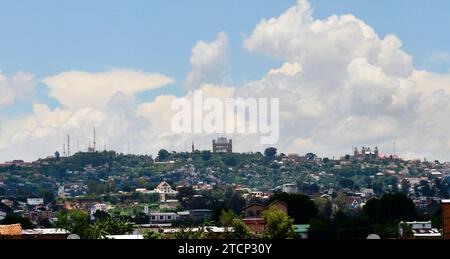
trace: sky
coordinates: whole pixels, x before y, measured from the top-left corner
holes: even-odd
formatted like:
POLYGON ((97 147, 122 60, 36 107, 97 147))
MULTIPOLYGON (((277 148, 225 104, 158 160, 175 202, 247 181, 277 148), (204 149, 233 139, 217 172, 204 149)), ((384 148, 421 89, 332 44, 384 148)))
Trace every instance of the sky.
MULTIPOLYGON (((0 1, 0 160, 22 158, 30 160, 50 155, 61 147, 66 135, 71 134, 85 148, 93 125, 97 127, 102 140, 112 148, 123 152, 129 141, 135 153, 154 153, 160 148, 182 150, 194 140, 202 148, 208 149, 211 136, 172 136, 167 129, 171 116, 167 106, 174 98, 188 96, 195 89, 208 89, 216 96, 256 96, 266 92, 287 100, 293 106, 282 105, 281 131, 282 139, 278 146, 283 152, 304 153, 313 151, 325 156, 342 155, 355 146, 378 145, 387 153, 392 152, 392 143, 397 142, 399 153, 405 157, 449 160, 450 143, 449 120, 446 114, 450 77, 450 34, 446 33, 450 24, 450 1, 436 0, 431 3, 413 0, 379 1, 343 0, 339 1, 251 0, 192 0, 186 1, 164 0, 91 0, 67 1, 39 0, 0 1), (301 75, 286 75, 282 70, 285 64, 302 66, 301 75), (281 68, 279 75, 272 75, 269 71, 281 68)), ((238 151, 260 151, 264 146, 239 142, 240 136, 235 136, 238 151)))

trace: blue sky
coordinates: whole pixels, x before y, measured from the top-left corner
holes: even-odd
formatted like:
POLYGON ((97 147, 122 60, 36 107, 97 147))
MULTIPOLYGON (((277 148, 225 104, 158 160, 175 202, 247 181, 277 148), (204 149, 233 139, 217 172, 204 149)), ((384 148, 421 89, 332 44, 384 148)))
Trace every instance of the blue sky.
MULTIPOLYGON (((297 78, 295 73, 281 83, 276 76, 270 78, 265 90, 290 98, 288 89, 298 94, 299 101, 310 105, 313 110, 304 111, 296 107, 283 107, 291 118, 283 123, 285 138, 279 148, 294 152, 306 150, 335 155, 347 151, 353 146, 373 144, 388 150, 396 141, 402 153, 411 157, 432 156, 442 157, 449 153, 450 144, 442 146, 450 137, 450 121, 445 108, 447 95, 436 98, 429 98, 440 89, 449 92, 450 72, 450 36, 448 32, 450 1, 384 0, 373 1, 351 0, 309 0, 314 10, 314 19, 323 20, 333 15, 352 14, 374 29, 383 40, 387 34, 395 34, 403 43, 403 48, 388 46, 392 52, 382 52, 378 49, 381 58, 368 64, 360 63, 348 49, 366 49, 361 43, 347 40, 360 34, 361 28, 356 28, 353 34, 347 34, 349 27, 333 24, 335 29, 342 29, 334 42, 325 29, 318 44, 290 44, 298 40, 296 30, 302 28, 302 24, 293 24, 293 30, 285 30, 296 18, 307 15, 298 8, 289 13, 288 26, 277 18, 276 39, 267 27, 258 25, 261 20, 287 14, 289 8, 296 6, 297 0, 78 0, 20 0, 12 1, 0 0, 0 90, 6 89, 16 95, 12 104, 8 103, 8 93, 0 97, 0 160, 13 152, 31 158, 47 155, 60 145, 60 135, 71 134, 87 135, 99 118, 104 118, 102 127, 108 132, 108 141, 117 148, 124 148, 121 140, 133 133, 138 140, 141 134, 159 143, 152 146, 156 150, 148 150, 142 145, 140 152, 152 152, 175 141, 164 135, 166 128, 161 126, 164 110, 158 97, 165 95, 185 96, 187 92, 184 80, 197 68, 204 74, 211 74, 208 70, 218 59, 199 67, 190 64, 193 49, 200 40, 210 44, 218 41, 222 31, 225 35, 228 61, 224 68, 220 67, 220 78, 225 78, 228 86, 249 90, 249 82, 257 82, 281 66, 296 67, 292 62, 298 62, 305 68, 303 77, 297 78), (374 117, 359 113, 359 106, 342 112, 339 117, 319 111, 334 111, 323 94, 318 95, 308 87, 309 83, 315 88, 326 87, 330 95, 339 87, 332 73, 338 73, 349 80, 359 74, 352 70, 349 61, 354 61, 366 70, 363 85, 353 85, 352 94, 372 104, 374 117), (175 83, 160 83, 155 89, 145 85, 145 92, 134 89, 126 75, 102 85, 104 78, 114 78, 114 72, 91 85, 92 79, 106 71, 138 71, 139 75, 153 73, 174 79, 175 83), (139 127, 142 118, 130 118, 105 107, 107 101, 123 90, 136 100, 113 99, 120 104, 131 105, 135 112, 140 104, 151 103, 147 108, 150 132, 141 133, 145 127, 139 127), (38 83, 36 91, 29 99, 18 98, 28 93, 14 93, 14 77, 20 70, 34 75, 38 83), (346 53, 333 53, 335 44, 345 44, 346 53), (84 116, 80 110, 87 107, 97 110, 92 116, 84 116), (414 70, 409 59, 403 59, 403 50, 414 58, 414 70), (296 56, 302 51, 312 53, 313 59, 296 56), (302 112, 316 115, 315 121, 306 120, 302 112), (285 46, 286 53, 269 48, 278 45, 285 46), (415 89, 406 89, 408 79, 415 82, 415 89), (353 127, 346 122, 356 119, 360 123, 353 127), (340 65, 332 67, 328 64, 345 64, 348 70, 342 70, 340 65), (117 120, 123 122, 125 127, 114 127, 117 120), (254 46, 244 45, 244 39, 250 39, 254 46), (262 28, 263 32, 255 36, 254 28, 262 28), (311 67, 317 65, 320 73, 316 75, 311 67), (329 78, 322 72, 323 66, 331 74, 329 78), (38 147, 43 143, 49 146, 45 151, 38 147), (335 57, 326 56, 321 57, 321 53, 332 53, 335 57), (348 140, 339 141, 344 134, 348 133, 348 140), (378 80, 383 83, 375 87, 371 83, 378 80), (69 79, 72 70, 78 77, 69 79), (90 99, 84 97, 94 89, 90 99), (400 79, 401 85, 390 84, 400 79), (378 102, 393 99, 393 103, 378 102), (424 144, 422 139, 434 139, 424 144), (385 73, 381 75, 374 73, 381 70, 385 73), (84 79, 80 71, 87 72, 84 79), (97 107, 100 98, 103 106, 97 107), (308 96, 302 94, 311 90, 308 96), (1 79, 7 78, 6 85, 1 79), (310 80, 304 85, 303 79, 310 80), (367 129, 358 127, 363 124, 367 129)), ((375 46, 382 46, 381 41, 372 38, 364 40, 375 46)), ((346 103, 344 90, 337 93, 337 99, 346 103)), ((164 78, 144 80, 164 82, 164 78)), ((203 49, 201 55, 207 58, 208 51, 203 49)), ((316 33, 311 30, 305 39, 316 33)), ((193 141, 189 136, 185 136, 187 142, 193 141)))
MULTIPOLYGON (((219 31, 225 31, 230 39, 231 53, 230 64, 228 72, 234 83, 238 84, 259 78, 269 69, 280 62, 249 53, 242 49, 243 35, 249 35, 256 24, 263 18, 275 17, 294 4, 294 0, 247 0, 243 1, 237 0, 218 1, 200 0, 181 1, 177 0, 134 0, 130 1, 112 0, 89 0, 67 1, 47 0, 35 1, 20 0, 16 1, 3 1, 0 11, 1 38, 0 45, 0 68, 7 76, 20 70, 35 74, 40 79, 63 71, 78 70, 93 72, 100 71, 110 68, 127 68, 164 74, 176 79, 177 83, 147 94, 141 98, 147 99, 162 93, 182 94, 181 82, 189 69, 189 60, 192 48, 198 40, 213 40, 219 31)), ((427 62, 427 57, 436 52, 450 53, 450 34, 446 33, 450 24, 448 13, 450 1, 436 0, 431 4, 424 1, 401 0, 391 1, 387 0, 377 1, 345 0, 336 1, 312 0, 316 18, 324 18, 330 15, 352 13, 374 27, 379 34, 395 33, 403 41, 405 50, 414 56, 416 68, 439 72, 448 72, 450 68, 449 62, 427 62)), ((10 113, 27 111, 32 105, 21 102, 5 110, 10 113)), ((56 102, 46 97, 45 88, 41 85, 37 99, 56 107, 56 102)))

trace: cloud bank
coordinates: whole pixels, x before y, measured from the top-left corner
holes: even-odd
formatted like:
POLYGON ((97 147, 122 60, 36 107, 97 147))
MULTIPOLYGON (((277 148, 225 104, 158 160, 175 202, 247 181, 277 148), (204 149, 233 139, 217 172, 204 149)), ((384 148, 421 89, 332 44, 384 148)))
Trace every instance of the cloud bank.
MULTIPOLYGON (((261 78, 242 85, 222 85, 217 83, 226 60, 229 42, 226 33, 220 33, 213 42, 199 41, 192 50, 191 67, 184 84, 187 90, 185 98, 192 98, 193 89, 202 89, 206 96, 222 98, 231 97, 272 97, 280 99, 280 141, 277 146, 283 153, 301 153, 314 152, 324 156, 334 156, 348 154, 354 146, 379 146, 381 150, 388 154, 392 153, 392 144, 396 141, 399 154, 407 158, 427 158, 450 160, 450 96, 450 74, 438 74, 415 69, 412 57, 403 50, 401 39, 391 34, 382 37, 376 33, 375 29, 353 15, 334 15, 324 19, 316 19, 311 4, 305 0, 299 0, 297 4, 277 17, 261 20, 243 41, 243 48, 249 52, 283 62, 282 66, 272 68, 261 78)), ((169 95, 159 96, 150 102, 138 102, 135 97, 139 93, 166 85, 175 81, 163 75, 126 70, 113 70, 102 73, 92 73, 76 71, 67 72, 42 80, 50 89, 49 95, 59 101, 61 107, 52 110, 45 104, 35 103, 33 113, 6 121, 0 135, 0 158, 9 159, 16 154, 31 159, 51 154, 62 145, 66 134, 71 134, 74 139, 80 139, 84 150, 94 125, 98 128, 100 145, 105 141, 109 148, 123 153, 130 142, 131 152, 155 154, 160 148, 176 150, 189 150, 193 140, 199 149, 210 149, 210 140, 218 135, 174 135, 170 127, 173 113, 170 109, 171 102, 178 97, 169 95)), ((266 147, 259 145, 260 135, 232 135, 237 152, 260 151, 266 147)), ((10 104, 23 93, 15 91, 4 77, 0 77, 0 91, 7 93, 0 98, 0 106, 10 104)), ((20 86, 28 80, 18 80, 20 86)))

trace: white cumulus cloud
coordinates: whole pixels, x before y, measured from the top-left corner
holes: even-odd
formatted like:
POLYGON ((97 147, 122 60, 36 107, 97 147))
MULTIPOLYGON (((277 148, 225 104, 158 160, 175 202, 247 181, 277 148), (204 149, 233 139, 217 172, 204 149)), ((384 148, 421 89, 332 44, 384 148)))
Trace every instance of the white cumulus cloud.
POLYGON ((0 72, 0 108, 12 105, 15 101, 20 100, 29 100, 33 95, 35 91, 36 81, 34 75, 20 71, 18 72, 10 78, 4 75, 0 72))
POLYGON ((55 76, 46 78, 42 81, 50 88, 49 96, 54 98, 59 101, 62 106, 68 108, 93 107, 104 107, 115 94, 119 92, 129 96, 133 96, 137 94, 148 90, 155 89, 174 82, 171 78, 158 74, 141 72, 132 70, 119 70, 115 69, 106 72, 94 73, 79 71, 74 71, 64 72, 55 76))
POLYGON ((221 31, 213 42, 198 41, 192 50, 192 55, 190 60, 191 70, 188 74, 185 80, 185 86, 189 89, 199 88, 204 83, 211 83, 216 80, 227 61, 227 57, 229 44, 228 35, 221 31))

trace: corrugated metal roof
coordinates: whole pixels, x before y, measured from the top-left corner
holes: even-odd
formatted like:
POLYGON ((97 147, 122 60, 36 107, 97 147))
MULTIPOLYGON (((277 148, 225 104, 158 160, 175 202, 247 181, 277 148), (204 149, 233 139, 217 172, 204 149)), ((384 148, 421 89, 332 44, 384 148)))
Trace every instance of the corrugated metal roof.
POLYGON ((11 236, 15 236, 22 235, 22 228, 20 224, 16 224, 12 225, 0 225, 0 235, 11 236))

